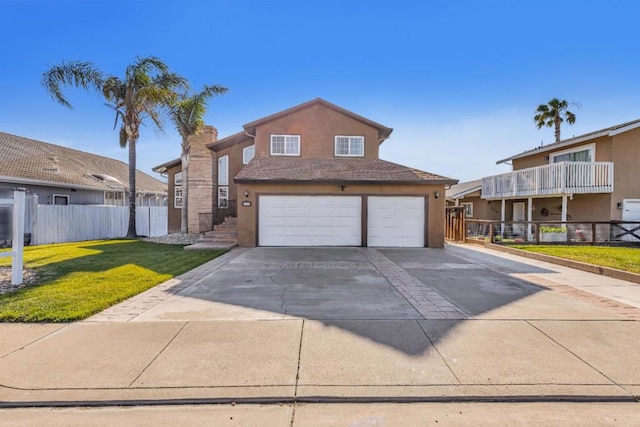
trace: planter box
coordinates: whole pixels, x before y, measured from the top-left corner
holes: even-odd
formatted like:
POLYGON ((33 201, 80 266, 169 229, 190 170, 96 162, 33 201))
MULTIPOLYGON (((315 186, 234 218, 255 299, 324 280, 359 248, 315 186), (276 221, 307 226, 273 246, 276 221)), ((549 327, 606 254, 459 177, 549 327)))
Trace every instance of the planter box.
POLYGON ((550 233, 546 233, 542 232, 541 234, 540 232, 540 242, 567 242, 567 232, 550 233))

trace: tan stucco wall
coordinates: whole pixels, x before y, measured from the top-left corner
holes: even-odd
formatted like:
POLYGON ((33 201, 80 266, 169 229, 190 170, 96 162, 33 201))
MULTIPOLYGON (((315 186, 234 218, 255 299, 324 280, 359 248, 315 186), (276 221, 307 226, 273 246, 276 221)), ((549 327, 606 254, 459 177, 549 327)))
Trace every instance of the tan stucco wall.
POLYGON ((237 187, 238 207, 238 246, 252 247, 257 245, 257 211, 259 207, 256 200, 259 195, 359 195, 385 195, 396 196, 407 195, 427 197, 427 247, 440 248, 444 246, 444 216, 445 198, 444 185, 347 185, 342 192, 338 184, 310 184, 306 185, 294 184, 247 184, 239 183, 237 187), (242 201, 251 201, 251 207, 242 206, 242 201), (249 190, 249 198, 244 196, 244 190, 249 190), (436 190, 441 196, 436 200, 434 196, 436 190))
POLYGON ((168 233, 175 233, 180 232, 181 226, 181 210, 179 207, 178 209, 174 208, 175 182, 174 178, 176 173, 180 172, 182 168, 180 165, 174 167, 167 170, 168 182, 168 200, 167 204, 168 208, 168 233))
POLYGON ((622 210, 617 208, 617 203, 621 203, 625 199, 640 199, 640 129, 634 129, 634 130, 614 136, 613 154, 614 168, 614 190, 610 202, 610 214, 612 220, 622 220, 622 210))
POLYGON ((365 146, 364 159, 377 159, 379 150, 378 130, 372 127, 338 112, 326 106, 316 104, 302 110, 269 122, 256 128, 256 154, 260 157, 270 157, 270 135, 288 134, 293 135, 300 135, 300 158, 335 158, 334 143, 336 135, 359 136, 365 136, 365 146))
POLYGON ((236 216, 236 198, 237 190, 234 178, 245 165, 243 163, 243 149, 254 144, 253 138, 250 138, 244 141, 219 151, 215 153, 214 160, 214 187, 213 191, 214 205, 214 223, 218 224, 222 222, 226 216, 236 216), (229 209, 222 209, 218 208, 217 194, 217 165, 218 159, 227 155, 229 156, 229 209))

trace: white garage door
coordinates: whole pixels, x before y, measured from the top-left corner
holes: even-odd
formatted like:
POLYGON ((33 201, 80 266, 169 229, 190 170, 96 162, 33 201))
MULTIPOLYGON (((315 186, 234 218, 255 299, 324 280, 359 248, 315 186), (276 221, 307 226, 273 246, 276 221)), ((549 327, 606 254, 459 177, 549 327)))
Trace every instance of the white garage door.
POLYGON ((361 246, 361 197, 343 196, 259 196, 259 246, 361 246))
POLYGON ((425 199, 421 197, 368 197, 368 235, 367 240, 368 246, 387 247, 424 247, 425 207, 425 199))

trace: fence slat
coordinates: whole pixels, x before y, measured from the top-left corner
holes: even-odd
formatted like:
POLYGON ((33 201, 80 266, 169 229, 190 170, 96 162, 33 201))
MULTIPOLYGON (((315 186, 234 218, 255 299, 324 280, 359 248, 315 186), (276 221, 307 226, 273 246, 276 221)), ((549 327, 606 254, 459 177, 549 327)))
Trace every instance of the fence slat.
MULTIPOLYGON (((125 237, 127 232, 128 224, 128 207, 85 205, 37 205, 36 218, 33 228, 33 245, 125 237)), ((164 207, 146 207, 138 206, 136 210, 136 221, 137 233, 142 236, 158 237, 167 234, 167 221, 168 209, 164 207)))

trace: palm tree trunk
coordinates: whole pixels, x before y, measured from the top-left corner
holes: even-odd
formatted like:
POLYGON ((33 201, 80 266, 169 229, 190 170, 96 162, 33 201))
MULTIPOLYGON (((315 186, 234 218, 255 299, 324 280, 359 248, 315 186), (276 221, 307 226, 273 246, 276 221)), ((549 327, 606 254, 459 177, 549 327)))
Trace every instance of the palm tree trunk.
POLYGON ((128 138, 129 154, 129 221, 127 235, 126 237, 131 238, 137 237, 136 226, 136 138, 128 138))
POLYGON ((554 120, 555 128, 555 142, 558 143, 560 142, 560 131, 561 121, 559 116, 556 116, 554 120))
POLYGON ((181 220, 181 233, 188 233, 188 187, 189 189, 188 178, 189 158, 188 151, 183 148, 181 157, 182 169, 182 197, 181 220))

